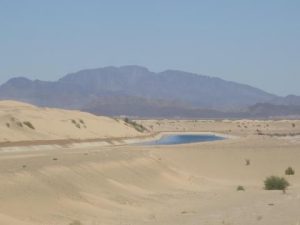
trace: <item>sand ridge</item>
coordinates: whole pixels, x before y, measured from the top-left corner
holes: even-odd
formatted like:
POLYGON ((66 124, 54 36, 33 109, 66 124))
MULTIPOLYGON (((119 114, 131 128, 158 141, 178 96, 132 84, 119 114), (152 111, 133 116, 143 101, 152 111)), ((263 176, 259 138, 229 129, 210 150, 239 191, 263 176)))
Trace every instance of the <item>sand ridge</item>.
POLYGON ((136 136, 141 136, 142 134, 124 122, 125 121, 101 116, 97 116, 87 113, 78 111, 47 108, 41 108, 29 104, 12 101, 0 101, 0 143, 27 141, 56 140, 67 140, 74 139, 79 140, 103 138, 131 137, 136 136))

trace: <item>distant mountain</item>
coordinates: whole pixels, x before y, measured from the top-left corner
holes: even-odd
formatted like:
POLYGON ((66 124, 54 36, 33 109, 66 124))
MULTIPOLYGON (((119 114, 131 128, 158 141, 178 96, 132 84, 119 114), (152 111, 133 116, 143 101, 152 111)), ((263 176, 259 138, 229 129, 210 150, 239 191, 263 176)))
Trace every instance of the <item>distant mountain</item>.
POLYGON ((247 113, 248 117, 258 118, 273 117, 300 117, 300 105, 276 105, 268 103, 258 103, 248 108, 247 113))
POLYGON ((82 109, 85 111, 98 115, 122 116, 141 117, 172 118, 178 117, 185 118, 196 118, 200 116, 202 118, 222 118, 224 115, 224 113, 216 110, 208 109, 203 109, 195 108, 182 104, 175 102, 171 102, 160 100, 152 100, 138 97, 122 96, 107 96, 103 97, 100 97, 96 100, 91 102, 82 109))
MULTIPOLYGON (((249 107, 258 103, 277 102, 282 106, 282 100, 286 102, 291 101, 250 86, 233 82, 223 80, 219 78, 211 77, 175 70, 169 70, 158 73, 151 72, 146 68, 138 66, 123 66, 121 67, 107 67, 96 69, 83 70, 75 73, 69 74, 54 82, 50 82, 37 80, 33 81, 22 77, 11 79, 0 86, 0 99, 9 99, 22 101, 34 104, 39 106, 43 106, 85 110, 96 114, 163 117, 219 117, 231 115, 238 116, 249 107)), ((300 97, 286 97, 293 102, 300 97)))
POLYGON ((42 106, 57 107, 61 108, 74 109, 79 109, 86 100, 89 95, 83 91, 78 89, 75 85, 70 84, 66 84, 58 82, 50 82, 37 80, 33 81, 22 77, 17 78, 13 78, 4 84, 0 86, 0 99, 4 99, 17 100, 30 103, 35 105, 42 106))
POLYGON ((285 97, 278 97, 270 101, 269 102, 269 103, 277 105, 281 105, 300 106, 300 96, 293 95, 289 95, 285 97))
POLYGON ((99 69, 85 70, 70 74, 59 80, 59 83, 63 83, 67 85, 75 85, 79 87, 83 90, 88 91, 92 94, 98 96, 102 96, 108 93, 112 93, 122 95, 140 97, 151 99, 160 99, 168 101, 180 101, 195 107, 218 109, 225 109, 240 108, 254 104, 258 102, 265 102, 277 97, 275 96, 250 86, 227 81, 217 78, 200 75, 181 71, 169 70, 159 73, 154 73, 143 67, 135 66, 125 66, 123 67, 108 67, 99 69))

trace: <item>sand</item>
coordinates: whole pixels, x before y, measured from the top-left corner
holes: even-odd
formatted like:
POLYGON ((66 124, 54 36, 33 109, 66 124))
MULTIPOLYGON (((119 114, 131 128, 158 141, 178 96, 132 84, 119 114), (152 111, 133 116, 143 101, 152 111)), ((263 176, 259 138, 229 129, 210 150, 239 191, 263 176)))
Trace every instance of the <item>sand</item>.
POLYGON ((243 225, 262 224, 278 225, 287 224, 296 225, 300 223, 300 144, 296 134, 300 132, 300 121, 202 121, 149 120, 141 122, 154 132, 165 131, 215 132, 236 137, 222 141, 170 146, 138 146, 128 145, 104 146, 90 145, 73 147, 52 145, 42 148, 18 147, 21 151, 0 151, 0 224, 11 225, 23 224, 28 225, 105 225, 164 225, 168 224, 177 225, 222 225, 239 224, 243 225), (271 174, 286 177, 291 184, 285 195, 280 191, 268 191, 263 189, 263 180, 271 174), (296 172, 295 176, 284 176, 284 171, 288 166, 292 166, 296 172), (245 191, 235 191, 238 185, 244 186, 245 191), (250 159, 250 165, 246 166, 245 159, 250 159))
POLYGON ((91 114, 78 111, 64 110, 60 109, 40 108, 29 104, 13 101, 0 101, 0 147, 1 143, 29 141, 69 140, 73 139, 78 140, 96 139, 128 137, 135 137, 141 135, 143 135, 132 127, 125 124, 123 120, 119 120, 101 116, 96 116, 91 114))

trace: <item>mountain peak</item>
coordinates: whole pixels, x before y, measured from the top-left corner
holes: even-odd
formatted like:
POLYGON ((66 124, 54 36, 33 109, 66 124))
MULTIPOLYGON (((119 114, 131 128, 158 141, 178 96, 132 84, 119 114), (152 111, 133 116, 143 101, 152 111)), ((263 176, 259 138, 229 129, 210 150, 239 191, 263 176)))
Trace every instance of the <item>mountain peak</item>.
POLYGON ((33 81, 25 77, 19 76, 21 77, 15 77, 8 80, 5 84, 8 84, 18 86, 22 85, 21 86, 30 84, 33 81))
POLYGON ((128 75, 137 75, 141 74, 141 75, 151 72, 148 69, 148 68, 136 65, 125 65, 127 66, 123 66, 119 67, 120 70, 125 73, 128 73, 128 75))
MULTIPOLYGON (((0 87, 0 98, 7 99, 22 100, 39 105, 46 106, 80 109, 92 102, 104 96, 116 96, 115 100, 119 96, 126 96, 135 99, 147 99, 156 102, 159 100, 166 102, 179 102, 195 108, 225 110, 238 109, 252 105, 259 102, 267 102, 277 97, 258 89, 238 83, 225 81, 221 79, 178 70, 167 70, 163 72, 157 73, 149 71, 146 67, 135 65, 128 65, 119 67, 111 66, 93 69, 87 69, 68 74, 56 82, 34 82, 24 77, 20 77, 12 79, 4 85, 0 87)), ((112 103, 114 108, 117 109, 121 103, 117 101, 112 103)), ((137 110, 136 115, 140 114, 137 110)))

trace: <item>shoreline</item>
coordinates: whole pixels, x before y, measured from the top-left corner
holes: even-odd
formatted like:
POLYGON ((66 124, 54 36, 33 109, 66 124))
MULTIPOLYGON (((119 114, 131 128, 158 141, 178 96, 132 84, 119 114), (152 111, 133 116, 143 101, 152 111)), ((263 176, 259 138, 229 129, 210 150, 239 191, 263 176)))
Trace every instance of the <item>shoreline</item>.
POLYGON ((166 132, 155 132, 147 135, 141 136, 131 137, 109 138, 85 139, 86 140, 74 139, 68 139, 46 140, 34 140, 24 141, 8 142, 0 143, 0 152, 5 152, 33 150, 43 150, 43 149, 47 150, 55 148, 70 148, 89 147, 93 147, 114 146, 131 145, 150 141, 154 141, 159 139, 166 135, 181 134, 188 134, 209 135, 213 135, 221 137, 225 139, 230 139, 237 138, 237 136, 230 135, 214 132, 183 132, 168 131, 166 132))

